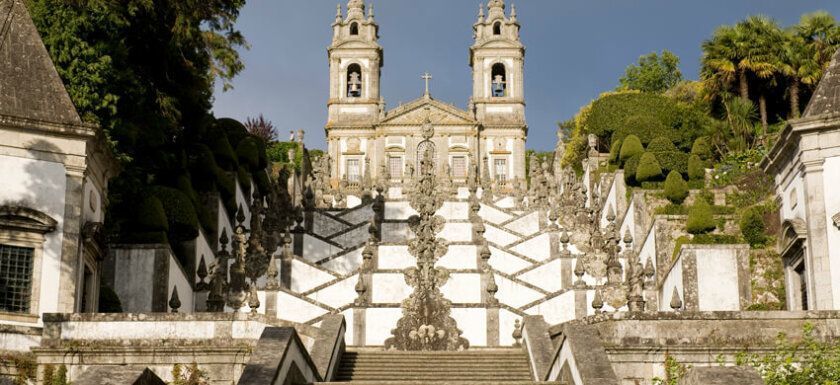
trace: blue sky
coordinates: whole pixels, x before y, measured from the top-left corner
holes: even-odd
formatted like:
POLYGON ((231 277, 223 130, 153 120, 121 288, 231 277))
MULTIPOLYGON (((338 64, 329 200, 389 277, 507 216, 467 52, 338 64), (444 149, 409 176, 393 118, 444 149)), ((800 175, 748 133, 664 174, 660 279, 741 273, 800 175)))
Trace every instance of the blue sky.
MULTIPOLYGON (((522 27, 522 39, 527 48, 525 81, 527 106, 526 115, 530 129, 527 147, 539 150, 552 150, 556 141, 556 122, 569 118, 582 106, 604 91, 614 89, 625 68, 643 54, 668 48, 682 59, 681 68, 686 78, 697 79, 701 43, 719 25, 735 23, 750 14, 763 14, 773 17, 784 26, 795 24, 803 13, 825 10, 840 17, 840 0, 521 0, 515 2, 522 27)), ((217 89, 214 110, 217 117, 233 117, 241 120, 261 113, 277 126, 283 140, 291 129, 305 129, 308 148, 323 148, 328 86, 328 66, 326 48, 330 42, 337 0, 249 0, 237 22, 252 47, 242 54, 246 68, 234 81, 234 89, 226 92, 217 89)), ((471 89, 471 72, 468 61, 468 48, 472 42, 472 25, 476 19, 479 0, 373 0, 385 57, 382 78, 382 93, 390 109, 421 96, 423 91, 422 73, 427 70, 433 74, 432 95, 438 99, 465 108, 471 89)))

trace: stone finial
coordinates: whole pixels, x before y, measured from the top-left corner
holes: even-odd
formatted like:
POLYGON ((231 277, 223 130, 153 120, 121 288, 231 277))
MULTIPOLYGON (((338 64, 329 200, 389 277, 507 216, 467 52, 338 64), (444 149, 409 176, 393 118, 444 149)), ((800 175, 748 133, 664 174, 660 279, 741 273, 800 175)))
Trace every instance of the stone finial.
POLYGON ((266 283, 266 290, 276 290, 280 287, 278 280, 279 272, 277 268, 275 256, 273 253, 270 256, 268 266, 266 270, 266 274, 267 278, 266 283))
POLYGON ((513 346, 516 347, 520 347, 522 346, 521 341, 523 336, 522 335, 522 328, 521 323, 519 319, 516 319, 514 325, 514 330, 512 334, 512 336, 514 340, 514 342, 513 346))
POLYGON ((839 229, 840 229, 840 211, 832 216, 832 221, 835 227, 839 229))
POLYGON ((609 204, 606 218, 608 222, 614 222, 616 218, 616 216, 614 208, 612 203, 609 204))
POLYGON ((670 302, 670 307, 675 311, 681 310, 683 306, 683 302, 680 297, 677 287, 674 287, 672 298, 670 302))
POLYGON ((624 237, 623 240, 625 244, 625 248, 628 249, 633 242, 633 237, 629 228, 629 226, 625 231, 624 237))
POLYGON ((208 289, 208 283, 205 282, 206 277, 208 276, 208 272, 205 260, 205 255, 201 254, 199 264, 197 268, 196 274, 200 281, 196 284, 196 288, 202 291, 208 289))
POLYGON ((238 207, 235 219, 236 219, 238 225, 241 226, 243 225, 246 218, 244 212, 244 210, 242 204, 239 204, 238 207))
POLYGON ((170 299, 168 303, 172 313, 178 313, 178 311, 182 304, 179 298, 177 289, 177 285, 173 286, 173 291, 170 299))
POLYGON ((257 287, 254 281, 250 286, 248 305, 250 308, 252 314, 257 314, 259 308, 261 304, 259 299, 257 287))
POLYGON ((648 255, 644 269, 644 273, 646 277, 648 280, 652 280, 655 274, 655 270, 654 266, 652 262, 652 258, 648 255))
POLYGON ((372 2, 370 2, 368 8, 368 17, 369 21, 373 21, 375 16, 374 10, 374 6, 372 2))
POLYGON ((229 238, 227 234, 226 228, 223 228, 220 236, 219 239, 220 246, 219 250, 222 251, 227 252, 227 245, 229 241, 229 238))
POLYGON ((355 292, 357 293, 357 297, 354 303, 357 306, 363 306, 367 303, 365 295, 367 291, 367 286, 364 280, 364 275, 360 274, 357 282, 354 288, 355 292))
POLYGON ((495 296, 498 291, 498 285, 496 284, 494 275, 491 270, 488 269, 485 274, 487 275, 487 283, 486 290, 488 298, 487 300, 487 304, 492 305, 498 305, 498 300, 495 296))
POLYGON ((480 3, 479 6, 478 16, 478 20, 477 23, 483 23, 484 21, 485 16, 484 9, 484 5, 480 3))
POLYGON ((595 309, 595 313, 600 313, 602 310, 604 306, 601 290, 599 287, 595 292, 591 305, 593 309, 595 309))
POLYGON ((515 22, 517 18, 516 4, 511 4, 511 9, 510 16, 511 22, 515 22))
POLYGON ((586 285, 585 280, 584 282, 583 277, 586 273, 585 267, 582 261, 583 258, 578 258, 575 264, 574 274, 577 278, 574 284, 575 288, 584 288, 586 285))

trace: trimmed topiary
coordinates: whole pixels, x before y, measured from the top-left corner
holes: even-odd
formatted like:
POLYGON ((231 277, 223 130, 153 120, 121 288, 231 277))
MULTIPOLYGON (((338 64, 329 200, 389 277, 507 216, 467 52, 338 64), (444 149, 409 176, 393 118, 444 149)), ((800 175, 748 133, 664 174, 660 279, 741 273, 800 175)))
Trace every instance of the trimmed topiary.
POLYGON ((134 220, 122 235, 123 238, 122 242, 142 244, 167 243, 167 233, 169 226, 163 205, 157 197, 150 195, 144 197, 134 209, 134 220))
POLYGON ((664 185, 664 194, 667 199, 673 203, 679 205, 687 198, 689 192, 687 183, 679 172, 675 171, 671 171, 666 178, 664 185))
POLYGON ((115 291, 108 286, 109 285, 101 284, 100 283, 98 313, 122 313, 123 311, 120 299, 119 298, 115 291))
POLYGON ((210 136, 208 146, 212 152, 219 167, 229 171, 235 171, 238 167, 238 159, 235 151, 233 147, 222 129, 216 127, 210 131, 210 136))
POLYGON ((671 171, 676 171, 683 175, 687 175, 688 168, 687 166, 689 155, 679 151, 674 151, 670 152, 655 152, 653 153, 662 168, 663 174, 667 174, 671 171))
POLYGON ((659 136, 655 138, 648 144, 647 149, 648 152, 674 152, 679 151, 669 138, 663 136, 659 136))
POLYGON ((760 207, 755 206, 746 210, 742 216, 739 225, 742 234, 745 240, 753 247, 760 247, 765 245, 767 241, 766 226, 762 212, 760 207))
POLYGON ((690 180, 701 180, 705 179, 705 166, 703 160, 696 154, 691 154, 688 160, 687 171, 690 180))
POLYGON ((612 164, 619 164, 619 158, 622 141, 620 140, 613 140, 613 141, 610 148, 609 157, 609 162, 612 164))
POLYGON ((642 154, 637 154, 627 160, 624 164, 625 182, 629 185, 637 185, 636 178, 636 174, 637 168, 642 154))
POLYGON ((250 190, 251 188, 252 177, 249 171, 243 167, 240 167, 237 174, 237 179, 239 184, 243 191, 246 196, 250 196, 251 192, 250 190))
POLYGON ((622 164, 634 156, 640 155, 644 152, 644 148, 639 138, 635 135, 628 135, 623 141, 621 146, 620 151, 619 159, 622 164))
POLYGON ((166 215, 169 230, 167 232, 169 240, 174 243, 178 243, 195 239, 198 235, 198 219, 193 205, 188 196, 179 190, 173 188, 162 186, 154 186, 151 190, 152 195, 158 198, 161 203, 166 215))
POLYGON ((689 209, 686 227, 687 232, 691 234, 705 234, 711 232, 717 227, 713 216, 711 207, 705 199, 696 199, 695 204, 689 209))
POLYGON ((260 170, 253 173, 253 177, 254 183, 261 194, 266 194, 269 188, 270 182, 269 176, 267 172, 260 170))
POLYGON ((626 117, 623 122, 622 127, 616 130, 617 135, 636 135, 644 145, 651 142, 654 138, 668 134, 670 130, 661 120, 651 115, 643 114, 638 114, 626 117))
POLYGON ((240 141, 236 149, 238 159, 240 166, 244 166, 249 170, 257 170, 260 164, 260 149, 259 140, 250 136, 240 141))
POLYGON ((635 178, 638 183, 661 180, 662 176, 662 169, 655 157, 652 153, 646 152, 641 156, 636 172, 635 178))
POLYGON ((230 144, 234 147, 238 146, 239 143, 250 135, 246 127, 240 122, 231 118, 222 118, 216 120, 216 127, 220 129, 228 139, 230 144))
POLYGON ((708 137, 703 136, 697 138, 692 145, 691 154, 699 156, 703 160, 710 160, 712 157, 712 148, 709 142, 708 137))

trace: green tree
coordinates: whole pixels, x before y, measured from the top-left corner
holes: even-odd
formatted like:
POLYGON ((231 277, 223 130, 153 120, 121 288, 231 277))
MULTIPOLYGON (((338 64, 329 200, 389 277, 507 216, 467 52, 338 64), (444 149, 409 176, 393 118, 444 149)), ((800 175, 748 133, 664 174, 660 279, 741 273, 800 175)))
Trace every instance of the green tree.
POLYGON ((670 201, 675 204, 681 204, 687 197, 689 192, 687 183, 679 172, 675 171, 671 171, 666 178, 664 185, 664 196, 670 201))
POLYGON ((803 339, 797 342, 792 340, 782 333, 778 335, 775 350, 765 355, 753 354, 741 354, 738 360, 740 365, 748 365, 757 369, 767 385, 824 385, 840 383, 840 345, 835 341, 822 342, 814 336, 814 326, 807 323, 804 327, 803 339))
POLYGON ((754 206, 745 211, 740 219, 739 226, 744 239, 753 247, 761 247, 767 242, 766 226, 761 208, 762 207, 754 206))
POLYGON ((760 15, 749 17, 736 26, 747 39, 747 46, 745 58, 739 64, 742 68, 750 73, 757 81, 759 112, 762 125, 766 136, 768 124, 767 93, 769 88, 775 84, 775 77, 779 71, 777 67, 780 49, 783 45, 784 35, 775 20, 760 15))
POLYGON ((701 158, 696 154, 692 154, 689 158, 687 167, 688 171, 689 180, 703 180, 705 177, 705 164, 701 158))
POLYGON ((674 54, 667 50, 663 50, 661 56, 655 52, 639 57, 637 64, 628 66, 620 81, 619 89, 624 90, 638 90, 643 92, 658 93, 662 93, 673 87, 682 80, 682 74, 679 68, 679 58, 674 54))

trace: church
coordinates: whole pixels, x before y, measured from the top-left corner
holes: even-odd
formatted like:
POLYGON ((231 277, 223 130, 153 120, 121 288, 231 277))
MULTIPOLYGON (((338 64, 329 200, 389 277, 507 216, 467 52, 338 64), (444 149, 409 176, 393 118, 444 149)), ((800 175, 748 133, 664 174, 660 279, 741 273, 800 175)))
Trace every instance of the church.
POLYGON ((508 13, 503 0, 492 0, 487 6, 487 15, 483 4, 473 28, 475 42, 469 49, 473 78, 473 90, 466 111, 434 99, 429 90, 430 75, 425 73, 426 91, 422 97, 393 109, 386 109, 386 102, 380 91, 381 72, 384 65, 384 48, 378 44, 379 27, 375 19, 372 5, 367 8, 362 0, 348 2, 346 16, 339 5, 333 28, 332 42, 328 49, 330 76, 328 119, 325 127, 333 186, 345 179, 348 184, 359 183, 367 171, 376 179, 385 171, 392 181, 398 181, 418 168, 418 160, 428 147, 433 152, 437 173, 448 173, 455 182, 465 183, 469 168, 478 166, 481 173, 487 173, 499 187, 510 186, 514 181, 525 179, 525 145, 528 129, 525 118, 524 78, 524 62, 525 48, 519 39, 520 26, 514 6, 508 13))

